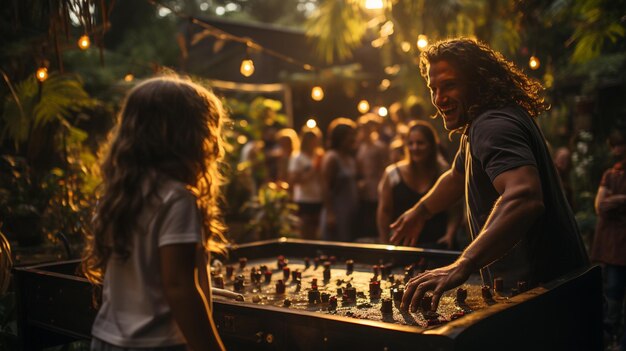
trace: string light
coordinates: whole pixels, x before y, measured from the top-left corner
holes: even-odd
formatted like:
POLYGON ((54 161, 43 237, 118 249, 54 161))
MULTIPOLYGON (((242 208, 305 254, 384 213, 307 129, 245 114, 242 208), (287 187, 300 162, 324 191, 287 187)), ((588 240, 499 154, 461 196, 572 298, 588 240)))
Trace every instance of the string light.
POLYGON ((365 8, 369 10, 379 10, 383 8, 383 0, 365 0, 365 8))
POLYGON ((311 129, 316 127, 317 125, 317 121, 316 123, 315 119, 311 118, 307 120, 306 125, 308 128, 312 128, 311 129))
POLYGON ((314 86, 311 91, 311 98, 316 101, 321 101, 324 97, 324 93, 323 89, 319 86, 314 86))
POLYGON ((385 78, 386 79, 383 79, 379 85, 379 89, 380 91, 384 91, 388 89, 389 88, 391 84, 390 80, 385 78))
POLYGON ((357 107, 358 111, 363 114, 367 113, 369 111, 370 107, 369 102, 366 100, 362 100, 358 103, 357 107))
POLYGON ((237 138, 237 142, 242 145, 246 144, 248 140, 248 138, 244 135, 239 135, 237 138))
POLYGON ((428 46, 428 39, 426 35, 422 34, 421 33, 418 37, 417 44, 418 49, 422 50, 428 46))
POLYGON ((404 52, 409 52, 411 48, 411 44, 409 42, 403 41, 401 44, 401 50, 404 52))
POLYGON ((130 73, 129 73, 125 75, 124 80, 124 81, 128 82, 132 82, 134 79, 134 75, 130 73))
POLYGON ((386 117, 388 115, 388 111, 386 107, 382 106, 378 108, 378 115, 382 117, 386 117))
POLYGON ((540 63, 539 59, 535 56, 534 55, 530 57, 529 63, 529 67, 533 70, 535 70, 539 68, 540 67, 540 63))
POLYGON ((90 41, 89 36, 85 35, 84 35, 79 38, 77 43, 79 48, 82 50, 85 50, 89 48, 90 46, 90 41))
POLYGON ((241 63, 240 69, 240 73, 244 76, 246 77, 250 77, 254 72, 255 71, 254 64, 252 60, 248 58, 245 58, 241 63))
POLYGON ((43 82, 48 78, 48 69, 45 67, 40 67, 36 72, 36 77, 38 81, 43 82))

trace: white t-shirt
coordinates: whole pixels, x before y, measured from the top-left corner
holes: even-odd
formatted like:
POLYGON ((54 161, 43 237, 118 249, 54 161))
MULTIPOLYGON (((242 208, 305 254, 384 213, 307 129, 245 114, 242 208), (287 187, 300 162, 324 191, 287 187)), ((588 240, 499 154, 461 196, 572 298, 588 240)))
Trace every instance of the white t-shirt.
MULTIPOLYGON (((293 200, 297 203, 321 203, 322 201, 321 173, 318 170, 313 176, 293 185, 293 200)), ((288 170, 290 172, 307 172, 313 168, 313 161, 309 156, 302 152, 298 152, 290 157, 288 170)))
POLYGON ((112 255, 108 262, 103 283, 103 303, 99 310, 92 328, 92 336, 114 345, 133 348, 148 347, 159 347, 185 344, 185 340, 174 319, 163 291, 160 264, 159 247, 177 243, 196 243, 201 241, 201 223, 195 197, 186 189, 184 184, 170 179, 158 185, 157 194, 150 203, 146 202, 138 220, 138 228, 132 239, 132 247, 129 258, 124 261, 112 255))

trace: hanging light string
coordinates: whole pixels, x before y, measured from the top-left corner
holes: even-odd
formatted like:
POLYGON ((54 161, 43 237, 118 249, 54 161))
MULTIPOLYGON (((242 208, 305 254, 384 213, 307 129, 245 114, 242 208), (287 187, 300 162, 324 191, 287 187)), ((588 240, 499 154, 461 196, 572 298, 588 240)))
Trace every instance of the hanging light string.
POLYGON ((222 30, 198 18, 183 13, 166 4, 156 0, 146 0, 154 6, 160 6, 167 9, 172 13, 178 17, 186 20, 208 31, 208 34, 222 40, 227 40, 241 43, 245 45, 250 49, 267 54, 294 65, 299 66, 308 71, 319 70, 315 66, 305 63, 283 54, 270 49, 266 48, 249 38, 237 36, 222 30))

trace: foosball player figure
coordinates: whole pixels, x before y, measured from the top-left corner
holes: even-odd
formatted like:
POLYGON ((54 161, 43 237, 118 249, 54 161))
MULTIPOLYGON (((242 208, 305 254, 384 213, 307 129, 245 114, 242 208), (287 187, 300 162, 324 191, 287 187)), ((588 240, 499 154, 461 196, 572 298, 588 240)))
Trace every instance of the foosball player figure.
POLYGON ((484 301, 489 302, 489 301, 493 301, 493 297, 491 292, 491 288, 488 286, 482 286, 481 290, 482 296, 484 301))
POLYGON ((260 284, 263 276, 263 272, 259 269, 257 269, 256 271, 255 269, 253 276, 253 280, 256 284, 260 284))
POLYGON ((241 258, 239 258, 239 264, 240 270, 242 270, 246 267, 247 263, 247 258, 243 257, 241 258))
POLYGON ((408 282, 413 276, 414 272, 414 268, 411 264, 411 266, 406 267, 404 273, 404 283, 408 283, 408 282))
POLYGON ((264 278, 265 283, 270 283, 272 278, 273 272, 267 269, 263 272, 264 278))
POLYGON ((381 294, 381 292, 380 281, 376 280, 372 280, 369 284, 369 290, 370 298, 372 299, 376 299, 380 298, 381 294))
POLYGON ((338 287, 336 291, 337 292, 337 296, 343 296, 343 289, 340 287, 338 287))
POLYGON ((230 279, 231 278, 232 278, 234 271, 234 267, 231 265, 227 265, 226 268, 226 277, 230 279))
POLYGON ((305 269, 308 269, 310 266, 310 261, 309 257, 305 257, 304 260, 305 269))
POLYGON ((240 274, 236 276, 234 282, 234 290, 237 292, 242 292, 244 289, 244 283, 245 279, 243 275, 241 274, 240 274))
POLYGON ((323 303, 327 303, 329 302, 330 294, 325 292, 321 293, 321 302, 323 303))
POLYGON ((374 265, 373 264, 372 269, 374 276, 374 278, 378 277, 380 274, 380 266, 378 265, 374 265))
POLYGON ((503 287, 504 283, 502 278, 500 277, 495 277, 493 283, 495 293, 496 292, 500 293, 504 290, 503 287))
POLYGON ((330 255, 329 260, 331 263, 331 265, 334 265, 335 264, 337 259, 336 256, 331 256, 330 255))
POLYGON ((282 268, 283 274, 283 278, 286 282, 289 279, 291 272, 289 267, 286 266, 282 268))
POLYGON ((312 278, 311 283, 311 289, 317 289, 318 285, 317 282, 317 278, 312 278))
POLYGON ((275 285, 276 289, 276 294, 284 294, 285 292, 286 287, 284 282, 282 279, 280 281, 279 279, 275 285))
POLYGON ((314 270, 315 270, 319 267, 320 259, 319 257, 315 257, 314 260, 314 270))
POLYGON ((295 292, 300 292, 301 290, 301 278, 297 278, 295 281, 296 283, 295 292))
POLYGON ((346 259, 346 274, 349 275, 353 273, 354 269, 354 261, 352 259, 348 259, 347 261, 346 259))
POLYGON ((404 293, 404 289, 401 287, 397 287, 392 290, 393 292, 392 296, 394 301, 400 302, 404 293))
POLYGON ((219 274, 213 277, 214 286, 220 289, 224 289, 225 284, 224 282, 224 278, 222 274, 219 274))
POLYGON ((384 314, 389 314, 393 312, 393 302, 391 298, 383 298, 381 304, 381 312, 384 314))
POLYGON ((287 299, 284 300, 283 305, 285 307, 290 307, 291 305, 291 300, 287 298, 287 299))
POLYGON ((354 288, 349 282, 346 287, 343 292, 345 292, 343 296, 345 301, 349 303, 353 303, 356 302, 357 293, 356 288, 354 288))
POLYGON ((381 271, 381 280, 386 279, 388 279, 391 273, 391 264, 385 264, 379 266, 381 271))
POLYGON ((287 262, 284 256, 283 255, 279 255, 277 259, 277 266, 279 270, 286 266, 287 264, 287 262))
POLYGON ((338 301, 336 296, 331 296, 329 299, 329 310, 335 310, 337 307, 338 301))
POLYGON ((518 281, 517 284, 517 288, 520 294, 528 290, 528 285, 526 281, 518 281))
POLYGON ((260 267, 260 271, 263 272, 267 271, 268 269, 267 265, 261 265, 260 267))
POLYGON ((297 269, 293 271, 291 271, 292 281, 294 282, 299 279, 301 279, 301 272, 297 269))
POLYGON ((308 300, 309 304, 317 304, 321 302, 320 297, 320 291, 316 289, 318 288, 313 289, 312 287, 312 289, 308 291, 308 300))
POLYGON ((250 281, 253 283, 259 283, 256 281, 256 277, 255 275, 257 271, 257 269, 256 267, 252 267, 250 270, 250 281))
POLYGON ((460 304, 465 304, 465 301, 467 297, 467 290, 461 287, 459 287, 456 291, 456 298, 457 304, 462 305, 460 304))
POLYGON ((331 277, 331 264, 329 261, 325 261, 323 265, 324 268, 323 273, 323 278, 324 282, 326 282, 330 281, 331 277))

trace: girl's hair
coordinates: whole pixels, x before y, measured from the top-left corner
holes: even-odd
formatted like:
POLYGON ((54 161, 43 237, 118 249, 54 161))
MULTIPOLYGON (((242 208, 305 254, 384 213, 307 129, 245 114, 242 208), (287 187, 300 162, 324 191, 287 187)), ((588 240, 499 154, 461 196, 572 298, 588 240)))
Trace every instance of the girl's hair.
POLYGON ((356 123, 348 118, 342 117, 338 117, 331 121, 327 131, 328 139, 328 148, 335 150, 339 149, 345 138, 348 134, 356 130, 356 123))
POLYGON ((301 147, 301 151, 310 152, 315 152, 315 150, 311 150, 311 147, 313 140, 317 140, 320 142, 317 147, 321 147, 322 135, 321 130, 317 127, 310 128, 305 125, 301 128, 300 137, 301 147))
POLYGON ((129 92, 123 105, 116 124, 109 137, 109 141, 102 150, 103 158, 100 168, 102 177, 101 192, 91 233, 89 233, 83 259, 83 271, 90 280, 97 282, 101 281, 108 261, 113 254, 125 260, 130 256, 131 237, 142 208, 157 193, 157 186, 164 176, 185 183, 196 197, 198 207, 203 217, 204 244, 207 249, 223 252, 225 247, 224 226, 218 203, 221 199, 219 189, 224 180, 219 166, 224 155, 224 142, 221 130, 226 117, 221 103, 215 95, 205 88, 186 79, 175 77, 158 77, 144 81, 129 92), (142 193, 143 185, 147 180, 149 187, 148 196, 142 193))
MULTIPOLYGON (((439 142, 439 138, 433 126, 429 123, 425 121, 419 120, 414 120, 409 123, 407 127, 408 131, 406 138, 407 138, 407 142, 405 142, 405 148, 409 149, 408 148, 408 139, 411 132, 416 131, 420 132, 426 139, 431 146, 430 154, 428 156, 428 160, 429 166, 438 167, 437 162, 439 142)), ((410 159, 409 152, 405 150, 406 159, 410 159)))
POLYGON ((281 140, 282 139, 287 139, 290 141, 292 149, 292 153, 294 153, 300 150, 300 141, 298 136, 295 130, 291 128, 283 128, 276 133, 275 138, 277 142, 281 140))
POLYGON ((501 108, 513 103, 517 104, 527 111, 531 117, 536 117, 549 107, 542 96, 544 89, 538 81, 531 79, 511 62, 505 59, 503 55, 493 50, 486 45, 476 40, 465 38, 457 38, 437 42, 421 53, 420 60, 420 70, 423 77, 428 80, 428 67, 434 63, 444 61, 451 63, 464 78, 468 85, 467 89, 471 96, 468 112, 471 119, 488 109, 501 108))

